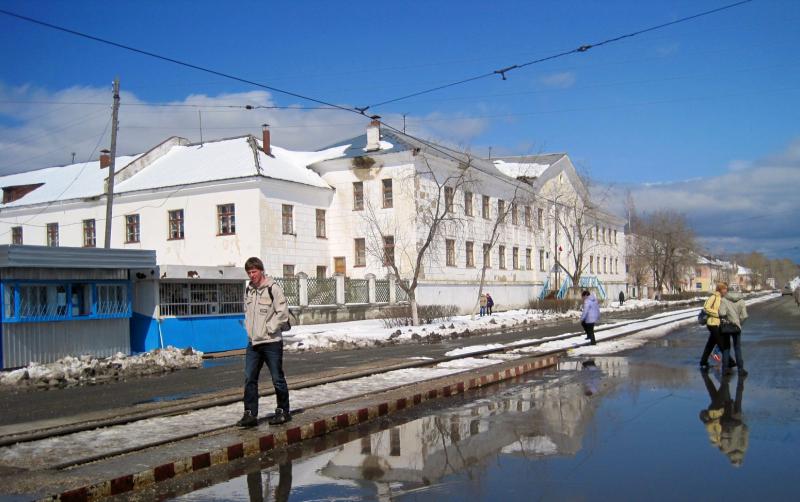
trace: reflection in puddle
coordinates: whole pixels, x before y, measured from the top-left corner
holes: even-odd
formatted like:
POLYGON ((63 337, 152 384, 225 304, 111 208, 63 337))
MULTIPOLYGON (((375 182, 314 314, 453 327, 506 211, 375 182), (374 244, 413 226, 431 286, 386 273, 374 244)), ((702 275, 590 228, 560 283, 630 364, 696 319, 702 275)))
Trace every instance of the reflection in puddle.
POLYGON ((702 376, 711 401, 707 408, 700 411, 700 419, 704 424, 711 444, 717 447, 730 460, 731 464, 737 467, 742 466, 749 441, 749 430, 743 419, 742 406, 745 378, 741 377, 737 378, 735 398, 731 399, 730 390, 731 376, 724 376, 717 387, 707 372, 703 372, 702 376))

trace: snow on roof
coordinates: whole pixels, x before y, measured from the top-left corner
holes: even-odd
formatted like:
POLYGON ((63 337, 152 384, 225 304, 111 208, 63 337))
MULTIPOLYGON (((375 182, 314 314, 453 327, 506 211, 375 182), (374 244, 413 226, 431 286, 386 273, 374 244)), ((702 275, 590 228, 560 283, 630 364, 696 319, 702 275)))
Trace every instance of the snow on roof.
POLYGON ((738 265, 737 275, 751 275, 753 271, 749 268, 740 265, 739 267, 738 265))
MULTIPOLYGON (((4 208, 98 196, 104 192, 104 181, 108 173, 108 169, 100 169, 98 160, 55 167, 51 167, 4 176, 0 177, 0 187, 5 187, 43 183, 44 184, 19 199, 5 204, 0 204, 4 208)), ((139 156, 133 156, 118 156, 115 161, 115 173, 119 171, 139 156)))
POLYGON ((509 162, 501 159, 497 159, 492 161, 496 168, 506 175, 513 178, 525 177, 528 178, 539 178, 545 170, 550 167, 550 164, 546 164, 519 162, 509 162))

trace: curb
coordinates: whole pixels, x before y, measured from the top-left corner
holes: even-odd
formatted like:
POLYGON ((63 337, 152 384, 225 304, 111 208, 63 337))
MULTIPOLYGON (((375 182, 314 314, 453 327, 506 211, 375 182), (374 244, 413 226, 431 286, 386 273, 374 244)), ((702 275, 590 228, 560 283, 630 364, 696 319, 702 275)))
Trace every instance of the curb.
POLYGON ((98 500, 105 497, 128 494, 180 476, 192 473, 247 457, 254 456, 288 446, 338 430, 367 422, 394 412, 404 410, 433 399, 452 396, 506 380, 534 371, 553 366, 558 362, 558 354, 526 358, 526 362, 491 371, 476 374, 472 371, 442 378, 460 378, 453 383, 374 404, 366 407, 356 408, 340 414, 290 428, 262 435, 203 453, 183 458, 148 469, 91 484, 39 499, 45 501, 85 502, 98 500))

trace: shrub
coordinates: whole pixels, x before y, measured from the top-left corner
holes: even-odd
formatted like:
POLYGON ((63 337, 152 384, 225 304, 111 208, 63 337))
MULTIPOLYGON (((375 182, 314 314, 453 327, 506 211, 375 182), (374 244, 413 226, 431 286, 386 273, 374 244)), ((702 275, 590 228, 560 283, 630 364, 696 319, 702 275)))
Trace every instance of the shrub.
MULTIPOLYGON (((406 326, 412 326, 411 306, 407 304, 382 307, 380 311, 379 316, 386 328, 406 326)), ((457 314, 459 309, 456 305, 418 305, 418 314, 421 324, 430 324, 436 321, 449 321, 457 314)))
POLYGON ((711 294, 706 292, 686 291, 688 292, 684 292, 669 294, 662 294, 659 299, 664 301, 687 300, 706 297, 711 294))
POLYGON ((567 299, 546 299, 540 300, 533 300, 528 303, 528 311, 537 311, 549 313, 565 313, 571 310, 580 310, 581 306, 581 300, 567 299))

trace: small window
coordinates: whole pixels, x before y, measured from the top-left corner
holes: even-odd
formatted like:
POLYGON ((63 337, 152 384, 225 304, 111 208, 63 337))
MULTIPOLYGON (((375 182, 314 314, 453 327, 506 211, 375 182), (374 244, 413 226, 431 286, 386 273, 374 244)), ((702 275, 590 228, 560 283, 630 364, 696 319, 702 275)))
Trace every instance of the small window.
POLYGON ((89 284, 83 283, 75 283, 71 285, 71 300, 72 316, 86 316, 91 314, 91 305, 92 301, 91 296, 91 288, 89 284))
POLYGON ((542 208, 537 208, 537 225, 539 229, 543 229, 544 227, 544 219, 543 212, 544 212, 542 208))
POLYGON ((316 234, 317 238, 326 238, 326 211, 323 209, 316 209, 316 234))
POLYGON ((364 199, 363 182, 353 182, 353 210, 360 211, 364 209, 364 199))
POLYGON ((499 251, 499 265, 498 265, 500 269, 506 269, 506 265, 505 246, 501 245, 498 247, 499 251))
POLYGON ((446 266, 454 267, 456 266, 455 247, 455 241, 451 239, 445 239, 446 247, 446 266))
POLYGON ((539 270, 543 272, 546 270, 545 255, 545 251, 541 248, 539 251, 539 270))
POLYGON ((484 195, 483 197, 482 195, 482 217, 485 219, 490 219, 490 200, 489 196, 484 195))
POLYGON ((48 223, 46 227, 47 239, 47 246, 52 247, 59 247, 59 227, 58 223, 48 223))
POLYGON ((617 230, 614 230, 613 233, 613 243, 616 244, 618 243, 617 238, 617 230))
POLYGON ((283 277, 286 278, 293 278, 295 275, 295 265, 291 264, 284 264, 282 270, 283 268, 283 277))
POLYGON ((518 208, 516 203, 512 203, 511 207, 512 223, 513 225, 517 225, 519 224, 518 217, 518 208))
POLYGON ((525 206, 524 212, 524 216, 525 226, 530 229, 532 224, 532 218, 531 207, 529 206, 525 206))
POLYGON ((529 248, 526 249, 525 268, 528 270, 532 270, 532 250, 529 248))
POLYGON ((607 273, 607 258, 605 257, 603 257, 603 273, 607 273))
POLYGON ((488 244, 483 244, 483 265, 486 269, 491 267, 491 255, 490 250, 491 252, 490 245, 488 244))
POLYGON ((140 242, 140 218, 139 214, 134 214, 130 215, 125 215, 125 243, 136 243, 140 242))
POLYGON ((589 257, 589 271, 590 273, 594 273, 593 258, 593 257, 591 254, 589 257))
POLYGON ((366 253, 365 238, 358 238, 354 240, 355 246, 355 267, 361 267, 366 266, 366 253))
POLYGON ((454 190, 452 187, 446 186, 444 187, 445 201, 445 207, 447 213, 454 213, 454 190))
POLYGON ((465 246, 466 258, 466 267, 471 268, 475 266, 474 257, 474 243, 471 241, 467 241, 465 246))
POLYGON ((498 199, 497 203, 498 219, 500 219, 500 221, 505 221, 505 219, 506 213, 505 215, 506 208, 505 201, 501 199, 498 199))
POLYGON ((169 232, 168 236, 169 240, 179 240, 184 239, 184 209, 179 209, 177 210, 171 210, 168 212, 169 232))
POLYGON ((466 216, 473 216, 473 196, 472 192, 464 192, 464 208, 466 216))
POLYGON ((87 220, 83 220, 83 247, 96 247, 96 236, 95 219, 89 219, 87 220))
POLYGON ((393 198, 392 179, 383 179, 382 182, 383 208, 393 208, 393 198))
POLYGON ((393 236, 386 236, 383 238, 384 246, 384 265, 389 265, 394 264, 395 256, 395 242, 393 236))
POLYGON ((218 235, 232 235, 236 233, 235 222, 235 204, 229 204, 217 205, 217 215, 218 235))
POLYGON ((282 207, 282 233, 285 235, 294 235, 293 220, 293 205, 283 204, 282 207))
POLYGON ((23 230, 21 226, 12 227, 12 244, 19 245, 23 245, 23 230))
POLYGON ((600 260, 601 260, 600 256, 597 256, 596 259, 596 270, 598 274, 601 273, 601 267, 600 260))
POLYGON ((619 273, 618 262, 618 258, 615 258, 614 261, 614 273, 618 274, 619 273))
POLYGON ((325 279, 327 276, 327 267, 325 266, 317 266, 316 269, 316 278, 319 279, 325 279))
POLYGON ((512 250, 512 268, 515 270, 519 269, 519 248, 517 247, 513 247, 512 250))
POLYGON ((123 285, 117 284, 99 284, 96 286, 97 296, 97 314, 103 315, 114 314, 124 314, 128 312, 127 288, 123 285))

